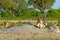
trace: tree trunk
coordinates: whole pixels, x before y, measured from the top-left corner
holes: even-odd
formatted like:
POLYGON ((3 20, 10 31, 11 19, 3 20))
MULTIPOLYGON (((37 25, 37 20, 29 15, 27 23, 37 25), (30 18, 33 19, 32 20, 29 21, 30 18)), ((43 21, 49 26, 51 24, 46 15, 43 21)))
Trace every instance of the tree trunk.
POLYGON ((28 16, 26 14, 26 9, 24 9, 24 16, 28 16))
POLYGON ((12 17, 14 20, 15 14, 15 10, 12 10, 12 17))
POLYGON ((46 17, 45 10, 43 8, 41 11, 42 15, 42 19, 41 21, 39 17, 38 17, 36 26, 39 27, 40 25, 41 27, 40 22, 42 25, 42 26, 46 26, 47 24, 46 17), (42 24, 41 22, 42 20, 43 22, 42 24))
POLYGON ((1 9, 0 11, 0 19, 1 17, 1 9))
POLYGON ((43 8, 41 12, 42 14, 43 23, 46 27, 47 23, 46 18, 46 14, 44 9, 43 8))
POLYGON ((15 15, 13 14, 15 13, 12 13, 12 17, 13 19, 15 15))

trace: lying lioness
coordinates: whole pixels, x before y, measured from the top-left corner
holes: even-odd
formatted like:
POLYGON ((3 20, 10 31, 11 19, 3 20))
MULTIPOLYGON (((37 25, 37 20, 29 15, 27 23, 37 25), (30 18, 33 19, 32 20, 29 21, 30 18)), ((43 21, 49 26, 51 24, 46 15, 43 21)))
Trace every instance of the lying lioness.
POLYGON ((4 21, 3 23, 5 28, 11 27, 15 24, 10 23, 12 22, 4 21))

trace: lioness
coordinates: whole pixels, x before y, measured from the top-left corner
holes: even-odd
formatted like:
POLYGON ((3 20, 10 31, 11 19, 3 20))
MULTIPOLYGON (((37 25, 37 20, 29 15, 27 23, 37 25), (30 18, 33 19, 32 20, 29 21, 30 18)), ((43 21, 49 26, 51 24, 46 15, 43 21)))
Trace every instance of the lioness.
POLYGON ((38 20, 36 26, 39 28, 44 28, 46 26, 43 24, 43 20, 38 18, 38 20))

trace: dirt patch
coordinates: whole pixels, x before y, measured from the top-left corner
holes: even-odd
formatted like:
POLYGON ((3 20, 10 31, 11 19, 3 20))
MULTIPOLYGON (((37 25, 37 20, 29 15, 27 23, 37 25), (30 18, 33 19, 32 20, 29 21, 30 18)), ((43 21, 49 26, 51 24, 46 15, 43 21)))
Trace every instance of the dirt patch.
POLYGON ((39 29, 35 27, 34 26, 33 24, 29 23, 22 23, 21 25, 14 27, 6 28, 0 29, 0 40, 60 40, 60 33, 52 32, 47 31, 49 30, 43 29, 39 29))

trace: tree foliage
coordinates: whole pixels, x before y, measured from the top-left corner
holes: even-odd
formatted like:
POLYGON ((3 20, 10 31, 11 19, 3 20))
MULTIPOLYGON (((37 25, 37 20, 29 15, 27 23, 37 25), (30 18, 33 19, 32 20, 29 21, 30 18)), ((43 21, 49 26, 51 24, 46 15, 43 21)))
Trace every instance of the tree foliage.
POLYGON ((48 9, 49 8, 54 4, 55 0, 28 0, 28 2, 31 6, 32 5, 37 8, 40 9, 45 8, 43 9, 48 9))
POLYGON ((42 16, 44 25, 46 25, 46 17, 45 10, 51 7, 55 1, 56 0, 28 0, 28 2, 31 6, 32 5, 36 8, 40 10, 43 15, 42 16))
POLYGON ((19 7, 15 4, 17 3, 15 3, 11 0, 0 0, 0 7, 2 7, 6 9, 17 9, 19 7))

